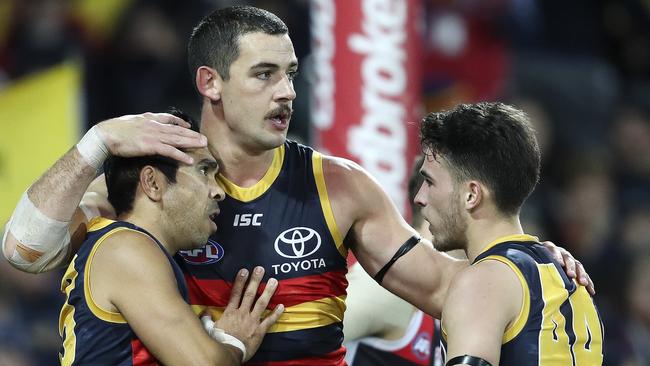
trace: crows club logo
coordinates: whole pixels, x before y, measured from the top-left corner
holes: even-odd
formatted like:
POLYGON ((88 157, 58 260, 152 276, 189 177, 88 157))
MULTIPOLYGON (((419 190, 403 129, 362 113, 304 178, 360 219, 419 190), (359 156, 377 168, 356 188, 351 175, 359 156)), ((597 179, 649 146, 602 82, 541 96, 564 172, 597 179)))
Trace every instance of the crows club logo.
POLYGON ((179 253, 186 263, 197 265, 205 265, 215 263, 222 259, 224 255, 224 250, 222 246, 215 241, 210 238, 204 247, 190 250, 179 251, 179 253))
POLYGON ((314 254, 321 247, 321 237, 315 230, 305 227, 296 227, 286 230, 279 234, 275 241, 274 247, 276 252, 283 257, 293 259, 300 259, 314 254))
POLYGON ((428 359, 431 353, 431 348, 432 342, 430 334, 425 332, 420 332, 416 337, 412 344, 412 352, 418 359, 423 360, 428 359))

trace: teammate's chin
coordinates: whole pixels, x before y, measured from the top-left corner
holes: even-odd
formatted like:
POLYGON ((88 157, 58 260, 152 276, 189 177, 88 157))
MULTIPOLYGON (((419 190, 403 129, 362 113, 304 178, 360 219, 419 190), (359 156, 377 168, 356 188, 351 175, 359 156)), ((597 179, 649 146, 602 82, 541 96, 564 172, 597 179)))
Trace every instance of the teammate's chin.
POLYGON ((447 230, 443 230, 445 229, 435 231, 435 229, 430 225, 430 229, 433 234, 432 243, 434 247, 437 251, 444 252, 460 249, 465 249, 466 245, 466 241, 463 237, 464 235, 457 233, 454 235, 447 230))
POLYGON ((458 241, 451 240, 448 238, 442 238, 438 239, 434 236, 432 243, 435 249, 440 252, 446 252, 459 249, 465 249, 465 245, 458 241))
POLYGON ((204 246, 208 241, 209 237, 216 232, 216 225, 210 220, 209 226, 208 224, 201 230, 194 230, 189 238, 190 238, 190 244, 192 248, 200 248, 204 246))

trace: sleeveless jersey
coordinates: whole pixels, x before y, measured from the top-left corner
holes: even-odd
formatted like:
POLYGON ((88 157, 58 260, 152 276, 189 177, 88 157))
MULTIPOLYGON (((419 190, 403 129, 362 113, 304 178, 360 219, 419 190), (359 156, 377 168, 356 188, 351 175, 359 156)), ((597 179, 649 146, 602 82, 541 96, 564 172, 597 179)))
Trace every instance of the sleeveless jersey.
POLYGON ((157 361, 142 344, 121 314, 102 309, 93 300, 89 287, 89 274, 94 255, 107 237, 119 231, 129 230, 141 232, 151 237, 165 254, 174 272, 180 294, 187 300, 187 292, 182 271, 157 240, 143 229, 127 222, 110 220, 99 217, 89 221, 87 238, 70 264, 61 282, 61 290, 67 295, 60 314, 59 329, 63 342, 60 358, 62 365, 117 365, 121 366, 140 365, 157 365, 157 361))
POLYGON ((346 343, 347 352, 346 358, 351 366, 442 366, 442 360, 439 335, 439 321, 416 309, 402 338, 395 340, 387 340, 376 337, 367 337, 346 343))
POLYGON ((323 176, 321 155, 310 148, 288 140, 275 150, 273 162, 264 177, 254 186, 247 188, 238 187, 224 177, 219 178, 228 196, 220 203, 221 212, 216 219, 218 230, 210 239, 204 248, 179 252, 177 260, 185 272, 192 306, 197 313, 207 309, 216 320, 227 304, 233 281, 239 269, 259 265, 265 268, 264 283, 271 277, 278 279, 279 285, 268 308, 284 303, 285 311, 276 324, 272 326, 249 365, 286 366, 295 365, 308 366, 345 365, 342 326, 347 283, 345 276, 347 271, 346 260, 347 252, 332 213, 323 176))
MULTIPOLYGON (((518 365, 537 365, 542 366, 555 365, 592 366, 601 365, 603 361, 603 326, 598 312, 593 300, 584 287, 578 285, 567 277, 563 269, 550 256, 547 250, 537 242, 537 238, 527 235, 512 235, 493 242, 476 258, 473 264, 486 260, 497 260, 509 266, 518 277, 524 290, 524 300, 523 309, 516 320, 504 333, 499 364, 503 366, 518 365)), ((443 318, 443 341, 446 336, 443 318)))

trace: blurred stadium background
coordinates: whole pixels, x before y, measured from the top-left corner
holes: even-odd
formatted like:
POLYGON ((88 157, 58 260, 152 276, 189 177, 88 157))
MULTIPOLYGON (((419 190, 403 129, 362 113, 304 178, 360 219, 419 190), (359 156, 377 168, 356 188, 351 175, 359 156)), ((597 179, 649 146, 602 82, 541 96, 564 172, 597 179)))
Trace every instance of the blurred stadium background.
MULTIPOLYGON (((406 22, 416 30, 413 52, 409 51, 409 76, 418 82, 408 90, 417 97, 411 122, 428 112, 442 109, 463 101, 500 100, 517 105, 530 114, 538 130, 544 156, 542 181, 526 205, 523 217, 525 231, 566 247, 583 262, 597 285, 596 301, 602 313, 606 334, 605 365, 650 365, 650 1, 639 0, 403 0, 419 11, 409 13, 406 22)), ((198 104, 185 62, 185 43, 194 23, 216 7, 238 4, 254 5, 274 12, 288 24, 302 71, 295 83, 298 95, 290 132, 293 138, 339 153, 327 145, 330 135, 315 128, 314 95, 328 69, 319 69, 316 47, 322 45, 323 8, 335 9, 401 1, 331 0, 261 0, 257 1, 213 0, 160 1, 148 0, 0 0, 0 221, 6 222, 23 190, 95 123, 118 115, 163 110, 175 105, 198 117, 198 104)), ((59 290, 60 272, 36 276, 22 274, 0 260, 0 365, 53 365, 58 363, 58 311, 63 299, 59 290)), ((418 150, 412 122, 405 152, 418 150)), ((354 153, 342 154, 361 161, 358 145, 354 153)), ((330 21, 351 18, 343 11, 330 21)), ((345 104, 338 94, 334 101, 345 104)), ((409 166, 397 167, 408 172, 409 166)))

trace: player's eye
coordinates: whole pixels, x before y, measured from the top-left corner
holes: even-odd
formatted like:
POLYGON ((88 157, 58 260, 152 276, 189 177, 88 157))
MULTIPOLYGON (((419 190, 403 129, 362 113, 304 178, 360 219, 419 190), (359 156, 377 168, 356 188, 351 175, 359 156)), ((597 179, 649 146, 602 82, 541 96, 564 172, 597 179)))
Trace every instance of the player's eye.
POLYGON ((271 76, 271 72, 269 71, 265 71, 256 74, 256 77, 261 80, 269 80, 271 76))

